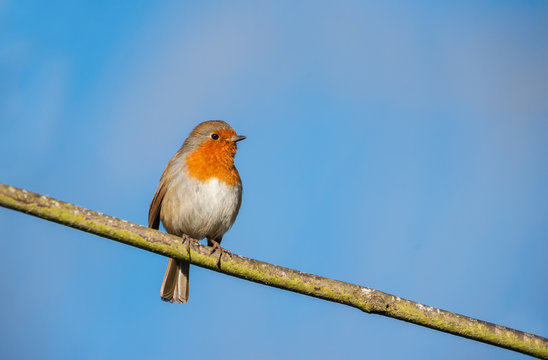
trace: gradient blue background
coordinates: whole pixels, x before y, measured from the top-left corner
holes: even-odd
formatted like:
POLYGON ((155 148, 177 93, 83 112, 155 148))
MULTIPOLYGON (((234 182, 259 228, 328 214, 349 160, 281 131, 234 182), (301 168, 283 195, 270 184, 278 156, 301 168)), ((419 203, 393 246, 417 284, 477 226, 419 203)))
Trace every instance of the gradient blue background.
MULTIPOLYGON (((0 181, 145 225, 148 207, 165 164, 198 121, 223 118, 248 139, 241 143, 236 161, 244 184, 244 200, 238 219, 222 243, 233 252, 261 260, 386 291, 422 303, 548 337, 548 2, 536 1, 404 2, 232 1, 228 2, 134 1, 44 1, 0 0, 0 181)), ((191 301, 185 306, 160 302, 159 289, 167 260, 163 257, 5 209, 0 209, 0 359, 155 359, 176 358, 299 359, 303 358, 516 359, 523 355, 339 305, 259 285, 195 267, 191 271, 191 301)))

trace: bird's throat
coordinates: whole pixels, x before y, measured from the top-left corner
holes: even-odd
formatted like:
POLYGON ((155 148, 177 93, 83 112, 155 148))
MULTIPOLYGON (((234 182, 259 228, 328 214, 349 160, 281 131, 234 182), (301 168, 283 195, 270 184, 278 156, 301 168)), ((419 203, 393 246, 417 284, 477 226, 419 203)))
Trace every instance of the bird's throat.
POLYGON ((201 181, 206 181, 212 178, 216 178, 230 186, 237 186, 240 182, 240 178, 234 164, 234 156, 236 152, 236 145, 231 142, 222 143, 214 142, 208 142, 201 145, 194 151, 188 155, 185 159, 186 170, 191 177, 201 181))

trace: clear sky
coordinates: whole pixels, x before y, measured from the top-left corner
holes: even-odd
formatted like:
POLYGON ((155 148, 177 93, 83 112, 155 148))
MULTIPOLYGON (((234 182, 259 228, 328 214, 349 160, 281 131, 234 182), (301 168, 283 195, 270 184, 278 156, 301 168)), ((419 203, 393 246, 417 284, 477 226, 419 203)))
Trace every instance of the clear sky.
MULTIPOLYGON (((223 119, 248 138, 240 144, 236 162, 244 184, 243 205, 233 228, 226 234, 222 244, 235 253, 292 268, 367 286, 429 305, 548 337, 548 3, 544 1, 375 2, 283 1, 48 1, 2 0, 0 6, 0 181, 145 225, 149 205, 164 166, 196 124, 207 119, 223 119)), ((526 358, 519 354, 340 305, 259 285, 195 267, 191 268, 190 301, 186 306, 163 303, 158 295, 167 260, 160 256, 5 209, 0 209, 0 359, 164 359, 168 358, 239 359, 365 358, 378 359, 507 359, 526 358)))

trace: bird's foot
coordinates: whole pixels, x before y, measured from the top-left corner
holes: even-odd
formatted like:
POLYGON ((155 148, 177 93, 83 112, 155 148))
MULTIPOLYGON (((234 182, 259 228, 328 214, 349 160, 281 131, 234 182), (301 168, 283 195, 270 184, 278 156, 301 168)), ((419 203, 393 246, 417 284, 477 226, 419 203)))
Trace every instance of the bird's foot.
POLYGON ((220 268, 221 266, 221 258, 223 254, 223 252, 231 256, 232 255, 230 251, 220 246, 219 242, 215 241, 216 240, 209 239, 209 241, 212 245, 211 244, 212 249, 210 253, 210 255, 214 253, 215 251, 219 250, 219 253, 217 261, 217 267, 220 268))
POLYGON ((190 251, 191 243, 198 243, 198 240, 191 237, 185 234, 183 234, 182 237, 183 242, 186 246, 186 248, 190 261, 190 251))

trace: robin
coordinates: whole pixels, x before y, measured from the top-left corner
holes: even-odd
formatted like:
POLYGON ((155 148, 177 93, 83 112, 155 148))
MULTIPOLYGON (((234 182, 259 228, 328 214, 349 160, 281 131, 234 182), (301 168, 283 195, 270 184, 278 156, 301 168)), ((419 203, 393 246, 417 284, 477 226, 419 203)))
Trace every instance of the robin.
MULTIPOLYGON (((213 247, 212 252, 219 251, 218 265, 223 251, 228 252, 220 246, 223 236, 235 221, 241 205, 242 187, 240 176, 234 164, 234 159, 237 149, 237 142, 246 138, 237 134, 230 125, 223 121, 205 121, 196 126, 180 148, 167 164, 161 177, 158 188, 151 202, 149 212, 149 228, 158 229, 160 220, 168 233, 179 236, 190 246, 190 242, 207 238, 208 245, 213 247)), ((169 302, 187 303, 189 295, 189 263, 169 258, 161 289, 161 298, 169 302)))

